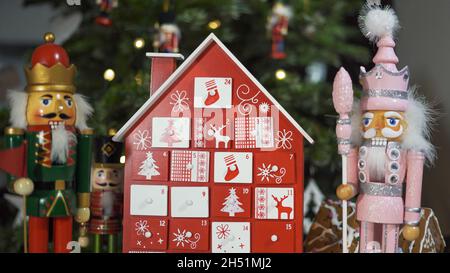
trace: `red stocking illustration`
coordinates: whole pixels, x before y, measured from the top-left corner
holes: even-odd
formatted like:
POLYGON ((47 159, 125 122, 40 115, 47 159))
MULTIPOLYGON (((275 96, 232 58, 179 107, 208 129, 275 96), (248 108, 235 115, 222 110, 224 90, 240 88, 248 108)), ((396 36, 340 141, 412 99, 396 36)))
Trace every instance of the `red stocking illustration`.
POLYGON ((224 158, 226 166, 227 166, 227 172, 224 179, 227 181, 229 181, 235 178, 239 173, 239 169, 235 158, 233 154, 229 155, 224 158))
POLYGON ((217 86, 214 80, 211 80, 206 82, 206 86, 208 93, 208 95, 204 103, 207 107, 208 106, 218 101, 220 97, 219 94, 217 86))
POLYGON ((162 135, 161 137, 161 141, 167 143, 169 147, 172 147, 173 143, 177 143, 182 141, 181 140, 177 134, 175 128, 173 119, 168 121, 169 124, 165 131, 162 135))

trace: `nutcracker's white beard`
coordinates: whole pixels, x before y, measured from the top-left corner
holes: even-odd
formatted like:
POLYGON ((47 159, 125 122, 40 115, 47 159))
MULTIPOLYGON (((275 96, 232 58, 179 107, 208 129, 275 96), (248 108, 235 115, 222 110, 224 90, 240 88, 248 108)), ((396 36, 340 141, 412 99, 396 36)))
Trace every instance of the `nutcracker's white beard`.
POLYGON ((65 164, 67 161, 69 150, 70 144, 74 145, 77 140, 75 134, 70 131, 66 130, 65 126, 62 124, 53 129, 52 130, 51 153, 51 158, 52 162, 59 164, 65 164))
POLYGON ((384 181, 385 173, 386 147, 370 147, 368 153, 367 161, 367 165, 369 170, 370 182, 382 182, 384 181))
POLYGON ((114 206, 115 196, 113 191, 106 191, 102 194, 104 194, 102 201, 102 206, 104 213, 105 216, 110 216, 113 214, 113 210, 114 206))

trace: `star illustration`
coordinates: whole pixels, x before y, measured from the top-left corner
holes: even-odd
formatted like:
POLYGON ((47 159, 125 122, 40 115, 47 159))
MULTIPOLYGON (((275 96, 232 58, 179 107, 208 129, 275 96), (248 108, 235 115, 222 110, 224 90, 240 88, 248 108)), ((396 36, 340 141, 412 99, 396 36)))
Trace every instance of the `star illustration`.
POLYGON ((138 240, 137 243, 138 246, 141 246, 141 241, 138 240))
POLYGON ((242 247, 240 248, 243 249, 245 245, 242 243, 238 246, 242 247))
POLYGON ((217 249, 222 249, 222 245, 220 244, 218 244, 217 249))
POLYGON ((161 238, 158 240, 159 245, 160 244, 162 244, 164 240, 161 238))

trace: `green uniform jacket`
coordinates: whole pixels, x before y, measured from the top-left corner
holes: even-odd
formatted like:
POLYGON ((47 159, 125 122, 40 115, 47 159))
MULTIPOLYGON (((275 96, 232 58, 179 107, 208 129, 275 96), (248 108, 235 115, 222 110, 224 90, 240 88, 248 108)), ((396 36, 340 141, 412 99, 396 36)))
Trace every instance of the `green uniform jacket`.
MULTIPOLYGON (((11 148, 19 146, 23 143, 26 143, 26 155, 25 155, 27 175, 34 183, 34 190, 32 194, 27 197, 27 215, 41 217, 57 217, 70 216, 76 213, 77 204, 75 193, 90 193, 90 178, 93 138, 93 134, 77 134, 77 143, 72 143, 69 147, 69 154, 66 164, 56 164, 52 163, 50 158, 51 152, 51 132, 49 129, 37 131, 35 127, 32 131, 27 131, 23 136, 13 135, 6 135, 6 145, 11 148)), ((17 178, 9 176, 10 188, 12 187, 12 182, 17 178)))

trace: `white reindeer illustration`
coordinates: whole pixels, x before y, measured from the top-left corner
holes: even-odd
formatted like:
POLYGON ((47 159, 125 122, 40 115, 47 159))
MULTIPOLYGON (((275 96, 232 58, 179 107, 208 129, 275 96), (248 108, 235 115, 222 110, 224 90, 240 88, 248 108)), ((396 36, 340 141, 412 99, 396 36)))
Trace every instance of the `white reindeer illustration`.
POLYGON ((208 130, 208 135, 210 136, 214 136, 216 143, 216 148, 219 148, 219 144, 222 142, 223 142, 225 147, 223 148, 227 148, 228 144, 229 140, 230 142, 230 137, 226 135, 222 135, 221 132, 229 123, 229 122, 228 118, 226 124, 221 126, 217 129, 215 126, 215 125, 210 124, 211 129, 208 130))

